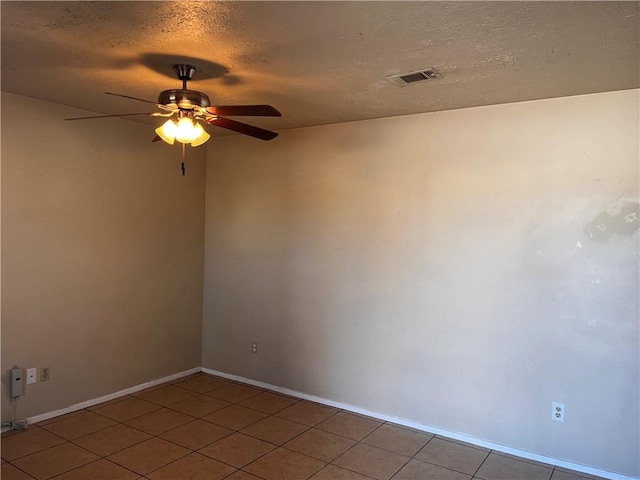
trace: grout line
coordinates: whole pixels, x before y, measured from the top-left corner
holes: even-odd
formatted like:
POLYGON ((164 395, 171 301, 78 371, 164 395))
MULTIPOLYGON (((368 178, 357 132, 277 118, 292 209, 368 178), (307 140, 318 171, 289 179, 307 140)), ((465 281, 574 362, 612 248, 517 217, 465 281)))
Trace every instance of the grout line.
MULTIPOLYGON (((125 469, 126 470, 131 472, 137 475, 144 477, 137 472, 123 465, 121 465, 108 459, 109 458, 103 457, 101 456, 100 458, 112 464, 125 469)), ((55 480, 55 476, 54 479, 52 480, 55 480)))
POLYGON ((489 451, 487 455, 475 471, 472 476, 474 478, 476 477, 481 468, 485 463, 488 459, 493 451, 492 449, 491 451, 489 451))
POLYGON ((10 464, 10 465, 26 475, 31 479, 37 480, 35 478, 19 467, 11 462, 7 461, 5 462, 10 464))
MULTIPOLYGON (((6 462, 10 462, 10 463, 28 456, 48 450, 59 446, 64 445, 64 443, 70 443, 69 441, 61 437, 60 436, 47 431, 47 433, 48 433, 55 436, 55 437, 59 438, 64 441, 63 442, 58 444, 47 447, 30 453, 25 455, 22 455, 11 460, 5 459, 6 462)), ((21 433, 23 432, 18 432, 21 433)))
POLYGON ((359 442, 355 442, 357 443, 355 444, 340 455, 327 464, 327 465, 331 465, 335 467, 347 470, 369 478, 375 478, 357 471, 345 466, 336 464, 334 462, 341 457, 351 450, 353 448, 359 444, 359 442))

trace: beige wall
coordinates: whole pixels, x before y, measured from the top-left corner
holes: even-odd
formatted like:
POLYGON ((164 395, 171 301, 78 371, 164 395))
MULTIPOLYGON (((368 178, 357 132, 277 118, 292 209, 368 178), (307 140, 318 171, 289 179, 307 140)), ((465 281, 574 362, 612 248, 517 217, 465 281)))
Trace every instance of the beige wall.
POLYGON ((224 371, 539 454, 632 476, 639 475, 638 201, 639 157, 638 91, 627 91, 290 130, 268 144, 237 136, 217 139, 208 151, 203 350, 203 367, 224 371), (566 423, 551 421, 551 401, 566 402, 566 423), (259 342, 259 355, 250 354, 251 341, 259 342))
MULTIPOLYGON (((88 113, 24 97, 2 93, 2 377, 14 363, 27 367, 51 366, 51 381, 30 386, 18 403, 19 419, 48 412, 200 365, 202 289, 205 149, 189 149, 187 177, 180 176, 181 149, 151 142, 153 127, 119 119, 90 120, 83 122, 63 122, 63 118, 88 113)), ((9 419, 10 406, 3 381, 2 421, 9 419)))

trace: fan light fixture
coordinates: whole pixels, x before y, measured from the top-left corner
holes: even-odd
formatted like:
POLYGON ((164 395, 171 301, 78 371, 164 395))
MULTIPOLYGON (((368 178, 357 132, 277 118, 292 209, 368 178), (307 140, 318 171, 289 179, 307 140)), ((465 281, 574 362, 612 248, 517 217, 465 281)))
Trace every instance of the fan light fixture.
POLYGON ((168 144, 173 145, 176 139, 179 143, 187 144, 191 144, 192 148, 203 144, 209 140, 210 136, 203 128, 199 122, 194 122, 191 118, 183 117, 178 120, 171 119, 166 122, 160 127, 155 130, 159 137, 168 144))

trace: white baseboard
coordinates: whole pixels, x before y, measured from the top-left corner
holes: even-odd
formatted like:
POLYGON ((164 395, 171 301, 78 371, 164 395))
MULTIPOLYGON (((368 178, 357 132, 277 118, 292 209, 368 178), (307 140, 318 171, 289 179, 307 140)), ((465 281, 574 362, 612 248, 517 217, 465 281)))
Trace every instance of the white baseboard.
POLYGON ((28 424, 33 424, 105 402, 196 373, 201 372, 256 386, 298 398, 383 420, 470 444, 527 459, 613 480, 639 480, 635 477, 631 477, 587 466, 532 453, 463 434, 448 431, 402 418, 368 410, 357 406, 334 401, 244 377, 206 368, 197 367, 165 377, 141 384, 101 397, 89 400, 61 409, 27 418, 28 424))
POLYGON ((96 405, 105 402, 124 396, 164 383, 190 375, 201 371, 201 367, 197 367, 162 378, 141 384, 107 395, 97 398, 89 400, 61 409, 27 418, 28 424, 33 424, 59 416, 96 405))
POLYGON ((551 465, 613 480, 639 480, 635 477, 631 477, 587 466, 532 453, 463 434, 444 430, 409 420, 372 411, 352 405, 334 401, 308 394, 235 375, 202 367, 202 372, 278 392, 287 395, 337 408, 405 426, 422 431, 475 445, 522 458, 551 465))

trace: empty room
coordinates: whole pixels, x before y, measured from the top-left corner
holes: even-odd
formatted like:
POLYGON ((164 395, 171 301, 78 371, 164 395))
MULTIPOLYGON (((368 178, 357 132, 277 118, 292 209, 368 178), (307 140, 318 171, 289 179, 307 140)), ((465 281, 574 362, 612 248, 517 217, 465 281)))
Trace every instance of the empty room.
POLYGON ((640 20, 639 2, 327 1, 1 1, 1 12, 1 471, 3 480, 630 480, 640 478, 640 20))

